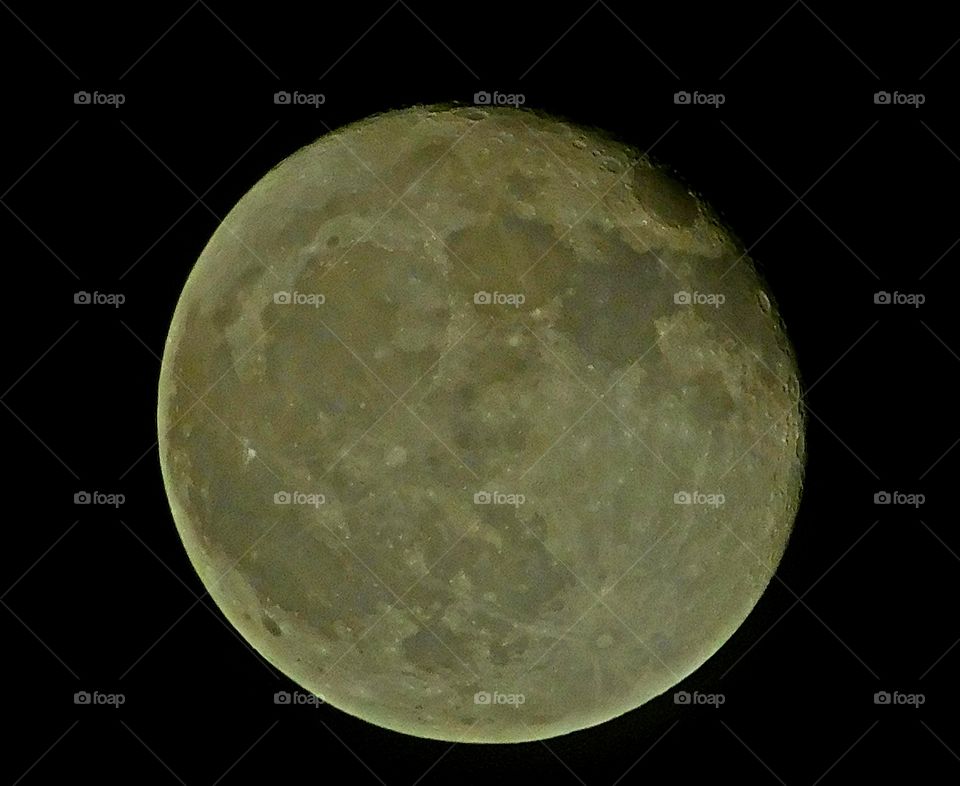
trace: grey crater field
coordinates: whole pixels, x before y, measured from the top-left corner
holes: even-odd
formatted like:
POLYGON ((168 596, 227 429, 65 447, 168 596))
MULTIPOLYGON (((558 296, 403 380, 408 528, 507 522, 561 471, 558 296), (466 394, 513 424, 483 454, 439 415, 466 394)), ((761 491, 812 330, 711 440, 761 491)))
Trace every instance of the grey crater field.
MULTIPOLYGON (((158 414, 161 467, 174 519, 190 559, 209 593, 244 638, 286 675, 333 706, 383 727, 423 737, 478 742, 532 741, 589 727, 636 708, 674 686, 718 650, 756 604, 781 559, 799 503, 805 454, 797 364, 771 298, 743 250, 698 197, 639 152, 596 132, 527 110, 420 106, 385 114, 340 129, 293 154, 264 176, 230 212, 198 258, 177 307, 163 356, 158 414)), ((217 663, 196 662, 218 680, 217 663)))

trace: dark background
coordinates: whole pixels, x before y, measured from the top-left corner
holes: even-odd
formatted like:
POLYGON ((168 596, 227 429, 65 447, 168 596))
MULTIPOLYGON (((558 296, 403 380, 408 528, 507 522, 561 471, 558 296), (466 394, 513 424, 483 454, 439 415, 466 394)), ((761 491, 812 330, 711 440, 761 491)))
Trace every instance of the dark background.
POLYGON ((955 379, 960 368, 955 281, 960 130, 955 100, 960 48, 943 6, 916 2, 884 11, 869 3, 665 4, 626 3, 427 5, 421 2, 348 3, 333 16, 324 4, 269 3, 248 13, 225 1, 57 6, 11 0, 0 3, 4 154, 0 159, 0 212, 5 282, 2 422, 8 507, 0 580, 7 730, 1 778, 25 785, 88 772, 103 782, 205 784, 338 776, 352 783, 480 782, 542 778, 551 783, 609 784, 732 775, 741 783, 830 783, 875 772, 922 782, 957 779, 960 732, 955 724, 960 544, 952 482, 960 455, 955 379), (165 335, 181 286, 219 220, 273 164, 324 132, 373 113, 416 103, 470 100, 477 89, 524 93, 527 104, 612 131, 672 165, 722 212, 763 267, 797 350, 808 393, 808 475, 797 528, 778 575, 749 619, 719 653, 678 688, 725 695, 722 708, 677 706, 670 694, 601 727, 546 741, 509 746, 452 745, 387 732, 328 707, 277 706, 273 692, 296 688, 245 645, 212 604, 186 559, 166 503, 155 445, 156 382, 165 335), (277 90, 324 93, 321 109, 274 105, 277 90), (675 105, 677 90, 723 93, 721 108, 675 105), (925 494, 923 506, 874 505, 873 494, 883 490, 925 494), (73 505, 80 490, 125 494, 122 507, 73 505), (123 707, 75 705, 75 691, 124 694, 123 707), (73 304, 80 290, 124 294, 121 307, 73 304), (74 104, 80 90, 124 94, 122 107, 74 104), (923 94, 922 107, 874 104, 879 90, 923 94), (874 693, 922 693, 922 707, 876 705, 874 693), (924 294, 922 306, 874 304, 877 291, 924 294))

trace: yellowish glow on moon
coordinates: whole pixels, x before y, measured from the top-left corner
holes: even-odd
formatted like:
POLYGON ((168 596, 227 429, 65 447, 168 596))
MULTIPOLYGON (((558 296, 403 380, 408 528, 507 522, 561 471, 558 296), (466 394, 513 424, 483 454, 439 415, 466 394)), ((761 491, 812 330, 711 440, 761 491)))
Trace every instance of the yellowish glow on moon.
POLYGON ((485 742, 529 741, 592 726, 640 706, 692 673, 728 639, 759 600, 783 553, 798 505, 803 467, 803 427, 795 360, 768 294, 744 252, 695 196, 632 148, 553 118, 518 109, 418 108, 380 115, 325 136, 281 162, 246 194, 218 228, 192 271, 175 313, 163 358, 158 413, 162 469, 175 521, 192 563, 226 617, 260 653, 295 681, 344 711, 391 729, 431 738, 485 742))

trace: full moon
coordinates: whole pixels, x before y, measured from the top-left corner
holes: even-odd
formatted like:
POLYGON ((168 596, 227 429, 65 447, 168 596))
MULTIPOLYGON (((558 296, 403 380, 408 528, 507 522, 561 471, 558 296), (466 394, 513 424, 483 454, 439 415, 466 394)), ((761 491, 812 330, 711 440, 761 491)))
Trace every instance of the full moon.
POLYGON ((536 112, 511 108, 417 107, 371 117, 328 134, 285 159, 255 184, 222 221, 194 266, 177 305, 163 354, 158 405, 160 460, 173 517, 189 558, 210 595, 250 645, 310 694, 369 723, 420 737, 475 742, 539 740, 596 725, 636 708, 685 679, 726 642, 759 600, 781 559, 799 506, 804 459, 802 410, 796 361, 771 295, 738 241, 697 194, 639 150, 600 132, 536 112))

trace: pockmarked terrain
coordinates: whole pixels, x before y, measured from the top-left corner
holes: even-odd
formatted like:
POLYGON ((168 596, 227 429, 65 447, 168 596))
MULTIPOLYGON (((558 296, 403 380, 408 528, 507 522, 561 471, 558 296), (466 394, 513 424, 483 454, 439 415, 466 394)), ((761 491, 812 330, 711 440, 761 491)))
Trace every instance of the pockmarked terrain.
POLYGON ((159 391, 159 445, 165 484, 179 534, 204 585, 232 624, 270 663, 331 705, 381 726, 422 737, 479 742, 512 742, 545 738, 601 723, 648 702, 690 674, 721 647, 753 608, 780 562, 799 503, 804 458, 802 413, 796 362, 771 297, 740 245, 695 194, 636 149, 558 119, 517 108, 419 107, 373 117, 331 133, 285 159, 244 196, 213 235, 185 285, 165 346, 159 391))

